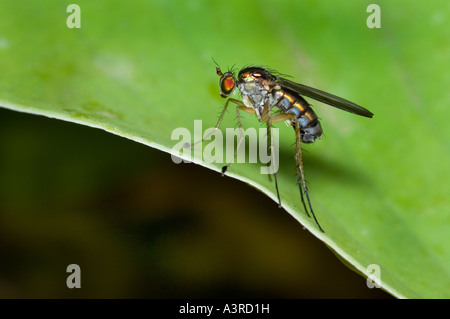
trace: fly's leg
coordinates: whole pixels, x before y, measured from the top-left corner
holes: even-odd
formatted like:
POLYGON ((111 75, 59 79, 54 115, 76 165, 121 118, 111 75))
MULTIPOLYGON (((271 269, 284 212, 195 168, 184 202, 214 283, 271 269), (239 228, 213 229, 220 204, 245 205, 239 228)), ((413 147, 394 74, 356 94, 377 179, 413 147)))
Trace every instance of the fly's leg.
MULTIPOLYGON (((246 107, 241 101, 237 100, 234 100, 239 102, 239 104, 235 102, 238 105, 236 109, 238 122, 239 133, 240 135, 234 155, 234 159, 238 158, 237 157, 237 153, 244 137, 239 110, 241 110, 251 114, 255 114, 255 110, 252 108, 246 107)), ((222 175, 224 175, 231 163, 228 164, 222 167, 222 175)))
MULTIPOLYGON (((262 121, 266 121, 267 125, 268 150, 268 154, 271 158, 273 149, 272 128, 272 124, 288 120, 292 120, 296 116, 293 114, 283 113, 272 115, 270 111, 271 108, 266 104, 263 110, 260 120, 262 121)), ((278 187, 277 176, 276 172, 272 175, 274 175, 275 184, 279 205, 281 208, 281 201, 278 187)))
POLYGON ((304 199, 303 193, 305 194, 311 214, 320 230, 324 232, 317 219, 313 211, 309 196, 305 178, 304 174, 303 165, 301 146, 301 138, 300 125, 296 117, 293 119, 295 124, 296 142, 296 150, 295 157, 296 161, 297 183, 299 187, 302 202, 307 215, 310 217, 304 199))
POLYGON ((198 143, 202 142, 211 136, 214 132, 218 130, 221 123, 228 107, 229 102, 231 102, 236 104, 239 106, 244 106, 243 102, 236 99, 230 98, 228 98, 225 104, 217 123, 213 131, 212 131, 201 139, 196 142, 192 143, 187 143, 183 145, 185 146, 183 147, 188 148, 198 143))
MULTIPOLYGON (((270 110, 272 108, 269 108, 267 103, 263 111, 261 118, 266 118, 267 130, 267 143, 268 153, 269 157, 273 159, 272 155, 273 149, 272 127, 272 118, 270 110)), ((283 207, 281 205, 281 200, 278 185, 277 178, 277 174, 276 170, 273 174, 274 178, 277 195, 279 206, 279 207, 283 207)))

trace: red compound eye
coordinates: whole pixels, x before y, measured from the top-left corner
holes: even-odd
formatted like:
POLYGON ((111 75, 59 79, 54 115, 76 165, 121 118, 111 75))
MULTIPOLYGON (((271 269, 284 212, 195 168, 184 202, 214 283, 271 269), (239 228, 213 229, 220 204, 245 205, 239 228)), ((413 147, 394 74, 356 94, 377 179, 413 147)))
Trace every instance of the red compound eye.
POLYGON ((236 82, 234 77, 231 73, 227 72, 221 78, 220 84, 221 94, 222 97, 226 97, 231 94, 231 93, 235 87, 236 82))
POLYGON ((229 91, 233 89, 235 84, 234 78, 232 77, 228 77, 224 79, 223 83, 223 87, 224 91, 229 91))

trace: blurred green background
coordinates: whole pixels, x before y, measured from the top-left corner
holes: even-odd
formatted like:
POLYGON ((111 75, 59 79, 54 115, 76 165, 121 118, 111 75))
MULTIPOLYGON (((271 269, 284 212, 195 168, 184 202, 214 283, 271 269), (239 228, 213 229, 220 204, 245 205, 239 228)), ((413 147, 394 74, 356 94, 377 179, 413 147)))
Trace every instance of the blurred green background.
MULTIPOLYGON (((81 29, 66 28, 68 1, 24 1, 19 9, 13 0, 0 2, 0 104, 6 108, 49 116, 99 128, 168 151, 174 144, 169 135, 175 127, 193 128, 193 119, 204 119, 204 125, 213 126, 224 101, 219 96, 212 56, 224 69, 261 63, 293 76, 295 80, 358 102, 376 114, 371 121, 313 102, 324 128, 324 139, 305 148, 305 168, 316 213, 327 233, 317 235, 361 270, 371 263, 380 264, 385 285, 401 297, 448 297, 450 251, 448 181, 450 177, 448 166, 450 131, 446 123, 450 103, 448 65, 450 29, 447 20, 450 5, 444 0, 422 3, 377 1, 381 8, 381 29, 369 29, 366 24, 368 1, 130 1, 77 1, 81 8, 81 29)), ((297 219, 314 232, 314 223, 303 214, 295 181, 292 131, 282 126, 280 188, 287 213, 264 194, 241 182, 193 164, 174 164, 167 153, 91 128, 37 116, 0 109, 0 297, 276 297, 286 298, 355 297, 368 298, 391 297, 379 289, 368 289, 364 278, 346 267, 324 243, 302 228, 297 219), (82 267, 82 289, 67 289, 65 268, 73 262, 82 267)), ((258 173, 259 165, 234 165, 229 173, 267 189, 268 196, 274 197, 273 184, 258 173)), ((222 127, 236 126, 234 112, 228 112, 222 127)), ((244 116, 244 127, 260 126, 252 116, 244 116)), ((222 165, 209 165, 216 170, 222 165)))

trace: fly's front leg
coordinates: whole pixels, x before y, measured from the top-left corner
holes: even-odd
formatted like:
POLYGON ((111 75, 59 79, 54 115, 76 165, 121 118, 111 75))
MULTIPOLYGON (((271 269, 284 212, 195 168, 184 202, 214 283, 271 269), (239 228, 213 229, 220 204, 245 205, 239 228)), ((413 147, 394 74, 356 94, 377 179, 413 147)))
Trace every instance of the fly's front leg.
POLYGON ((229 102, 230 102, 234 103, 240 106, 243 105, 243 102, 236 99, 230 98, 228 98, 225 104, 217 123, 214 129, 210 133, 205 136, 200 140, 191 144, 192 143, 187 143, 183 146, 186 148, 188 148, 198 143, 202 142, 211 136, 214 132, 218 130, 221 123, 228 107, 229 102))
MULTIPOLYGON (((255 114, 255 110, 252 108, 246 107, 243 103, 243 102, 236 100, 236 101, 240 102, 237 107, 236 109, 238 122, 239 133, 240 135, 234 155, 234 161, 237 157, 237 153, 244 137, 241 121, 239 110, 241 110, 251 114, 255 114)), ((228 164, 222 167, 222 175, 224 175, 231 163, 228 163, 228 164)))
POLYGON ((308 193, 308 191, 304 174, 303 165, 301 145, 301 136, 300 125, 296 116, 293 120, 295 124, 296 142, 296 150, 295 157, 296 161, 297 183, 299 187, 301 198, 306 213, 310 218, 304 199, 303 193, 305 194, 309 207, 311 214, 320 230, 324 233, 324 231, 318 222, 314 213, 312 207, 308 193))

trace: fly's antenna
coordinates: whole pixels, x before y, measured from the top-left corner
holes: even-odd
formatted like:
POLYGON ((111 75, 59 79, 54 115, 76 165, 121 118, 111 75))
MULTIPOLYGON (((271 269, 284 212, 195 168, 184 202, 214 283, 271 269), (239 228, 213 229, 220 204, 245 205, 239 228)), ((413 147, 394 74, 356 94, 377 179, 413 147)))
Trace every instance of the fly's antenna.
POLYGON ((220 67, 216 60, 215 61, 214 57, 211 56, 211 58, 216 66, 217 67, 220 69, 220 67))
POLYGON ((216 66, 216 71, 217 75, 221 76, 222 78, 223 74, 219 65, 215 59, 211 56, 211 57, 213 61, 216 66))

